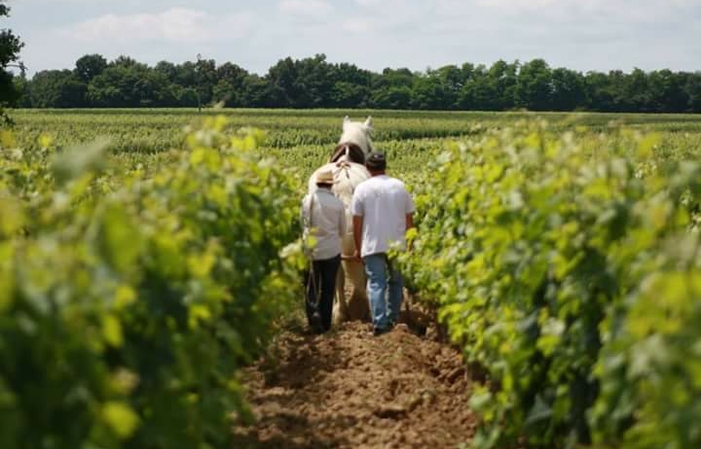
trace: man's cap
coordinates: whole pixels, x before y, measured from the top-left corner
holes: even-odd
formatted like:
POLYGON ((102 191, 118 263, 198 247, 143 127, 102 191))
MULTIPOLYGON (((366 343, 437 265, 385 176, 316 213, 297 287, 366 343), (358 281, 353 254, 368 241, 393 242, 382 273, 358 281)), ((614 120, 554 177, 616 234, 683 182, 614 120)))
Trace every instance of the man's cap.
POLYGON ((366 160, 366 164, 365 164, 368 169, 383 170, 386 168, 386 160, 384 152, 373 152, 368 155, 366 160))
POLYGON ((319 184, 327 184, 329 185, 334 184, 334 179, 333 172, 330 170, 325 170, 317 174, 316 179, 316 183, 319 184))

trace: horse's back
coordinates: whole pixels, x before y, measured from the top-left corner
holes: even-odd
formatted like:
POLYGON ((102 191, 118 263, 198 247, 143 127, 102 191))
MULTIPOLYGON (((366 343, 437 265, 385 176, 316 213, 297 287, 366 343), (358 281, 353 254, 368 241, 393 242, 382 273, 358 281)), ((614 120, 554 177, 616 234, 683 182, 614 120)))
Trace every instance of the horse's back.
POLYGON ((362 182, 370 178, 370 175, 364 165, 351 162, 342 162, 340 163, 332 163, 326 164, 317 169, 310 178, 308 187, 309 192, 313 192, 317 189, 316 182, 316 177, 318 173, 327 170, 332 170, 334 177, 334 184, 332 188, 333 192, 348 206, 356 187, 362 182))

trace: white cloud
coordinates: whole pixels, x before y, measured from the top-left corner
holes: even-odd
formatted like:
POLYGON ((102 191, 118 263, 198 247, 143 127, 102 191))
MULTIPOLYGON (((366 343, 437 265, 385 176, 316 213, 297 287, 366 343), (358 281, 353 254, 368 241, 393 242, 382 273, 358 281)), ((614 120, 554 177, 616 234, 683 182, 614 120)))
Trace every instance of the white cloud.
POLYGON ((176 44, 198 42, 208 42, 227 37, 243 37, 251 30, 253 19, 250 13, 237 13, 216 17, 202 11, 179 7, 174 7, 162 12, 125 15, 108 14, 88 20, 63 30, 64 34, 73 38, 80 42, 91 42, 105 40, 123 42, 133 42, 156 41, 176 44))
POLYGON ((334 10, 329 3, 322 0, 282 0, 279 4, 279 10, 284 13, 289 14, 317 18, 324 17, 334 10))
POLYGON ((361 6, 365 7, 369 7, 381 4, 383 0, 355 0, 356 3, 361 6))
POLYGON ((357 18, 350 18, 352 19, 345 20, 342 24, 342 30, 353 33, 368 33, 378 29, 379 22, 375 19, 357 18))
MULTIPOLYGON (((684 10, 693 14, 692 8, 701 6, 701 0, 543 0, 434 0, 435 10, 439 15, 457 17, 472 14, 497 14, 492 17, 497 21, 516 14, 529 13, 528 19, 534 18, 539 22, 547 18, 553 18, 566 19, 571 22, 586 22, 592 19, 614 21, 624 23, 630 23, 663 20, 684 17, 684 10)), ((355 0, 359 2, 373 0, 355 0)))
MULTIPOLYGON (((482 7, 494 7, 503 10, 527 10, 538 9, 546 7, 550 7, 558 3, 558 0, 476 0, 475 4, 482 7)), ((559 0, 561 4, 562 0, 559 0)))
POLYGON ((565 66, 581 70, 630 69, 637 66, 647 70, 668 67, 677 70, 696 70, 701 59, 701 45, 696 37, 701 31, 701 0, 347 0, 343 2, 329 0, 140 0, 12 0, 13 12, 6 25, 18 33, 28 45, 23 50, 23 60, 34 70, 71 66, 74 60, 86 53, 101 53, 109 58, 124 54, 149 63, 164 59, 175 61, 190 60, 199 52, 220 62, 231 61, 262 74, 280 58, 288 56, 301 58, 324 52, 330 61, 354 63, 360 67, 377 70, 387 67, 407 67, 417 70, 468 61, 489 64, 499 59, 523 61, 542 56, 553 66, 565 66))

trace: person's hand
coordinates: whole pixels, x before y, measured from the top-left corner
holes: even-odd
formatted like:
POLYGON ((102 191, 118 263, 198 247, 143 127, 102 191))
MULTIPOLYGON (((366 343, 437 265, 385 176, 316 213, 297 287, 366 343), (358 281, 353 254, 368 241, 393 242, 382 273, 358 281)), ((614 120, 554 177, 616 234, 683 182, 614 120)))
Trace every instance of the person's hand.
POLYGON ((408 230, 406 234, 407 248, 407 252, 412 253, 414 248, 414 242, 417 236, 417 230, 413 225, 413 221, 412 223, 412 227, 408 229, 408 230))
POLYGON ((362 260, 360 250, 356 249, 354 252, 353 257, 355 259, 358 261, 362 262, 362 260))

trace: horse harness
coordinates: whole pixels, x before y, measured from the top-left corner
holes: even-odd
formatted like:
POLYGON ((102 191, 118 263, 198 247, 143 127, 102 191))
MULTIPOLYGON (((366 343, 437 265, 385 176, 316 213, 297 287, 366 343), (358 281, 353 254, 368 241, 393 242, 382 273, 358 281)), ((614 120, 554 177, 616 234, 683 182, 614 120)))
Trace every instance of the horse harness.
POLYGON ((337 145, 328 161, 331 163, 338 162, 340 158, 346 155, 350 161, 360 164, 365 165, 365 154, 361 147, 355 143, 349 142, 342 142, 337 145))

